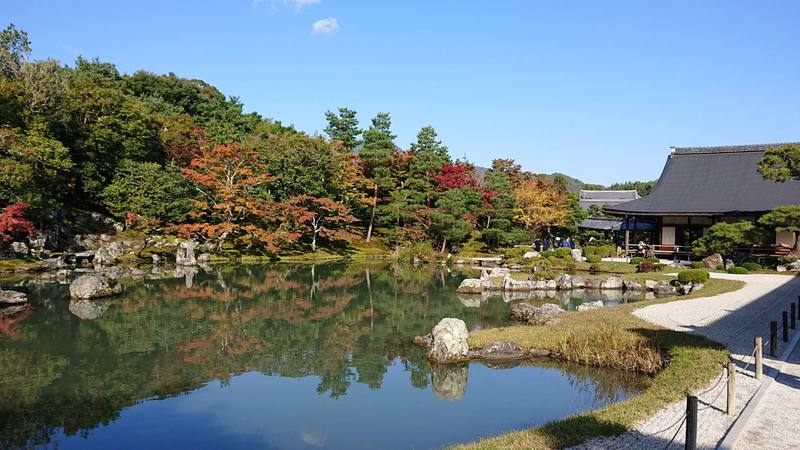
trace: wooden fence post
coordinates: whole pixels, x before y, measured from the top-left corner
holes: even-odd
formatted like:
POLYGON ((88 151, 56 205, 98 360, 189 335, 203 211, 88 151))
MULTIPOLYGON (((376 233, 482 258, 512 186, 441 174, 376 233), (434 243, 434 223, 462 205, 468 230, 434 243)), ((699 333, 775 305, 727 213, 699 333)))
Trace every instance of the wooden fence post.
POLYGON ((763 375, 762 350, 762 337, 758 336, 755 339, 755 379, 761 379, 763 375))
POLYGON ((686 429, 685 450, 696 450, 697 446, 697 423, 698 401, 697 397, 693 396, 687 396, 686 425, 686 429))
POLYGON ((730 361, 727 366, 728 377, 727 390, 727 403, 726 412, 729 416, 735 414, 736 406, 736 389, 735 385, 736 371, 736 366, 734 362, 730 361))

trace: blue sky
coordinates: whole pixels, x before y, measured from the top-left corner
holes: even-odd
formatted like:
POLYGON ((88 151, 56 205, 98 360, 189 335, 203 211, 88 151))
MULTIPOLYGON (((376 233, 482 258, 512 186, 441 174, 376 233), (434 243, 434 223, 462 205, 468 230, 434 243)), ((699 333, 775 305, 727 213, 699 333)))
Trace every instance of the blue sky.
POLYGON ((299 0, 135 1, 2 0, 0 23, 13 22, 31 35, 34 58, 53 57, 70 64, 78 54, 116 63, 124 73, 141 69, 203 79, 240 98, 245 107, 312 133, 324 129, 324 111, 344 105, 357 110, 364 126, 377 111, 391 112, 399 145, 406 148, 422 125, 434 125, 454 156, 464 156, 482 166, 497 157, 514 158, 530 171, 561 172, 595 183, 657 178, 671 146, 716 145, 800 141, 800 1, 585 1, 581 2, 414 0, 392 1, 299 0))

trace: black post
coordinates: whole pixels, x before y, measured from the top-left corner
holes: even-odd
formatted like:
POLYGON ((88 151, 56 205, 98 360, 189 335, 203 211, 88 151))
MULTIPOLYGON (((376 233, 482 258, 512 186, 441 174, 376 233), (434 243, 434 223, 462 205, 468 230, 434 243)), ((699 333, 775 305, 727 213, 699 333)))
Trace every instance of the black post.
POLYGON ((775 357, 777 356, 777 321, 770 321, 770 356, 775 357))
POLYGON ((787 311, 783 311, 782 314, 782 338, 783 342, 788 342, 788 315, 787 311))
POLYGON ((698 399, 694 396, 687 396, 686 425, 686 429, 685 450, 696 450, 697 446, 697 425, 698 399))
POLYGON ((800 319, 800 296, 798 296, 798 304, 797 319, 800 319))
POLYGON ((796 329, 796 305, 793 301, 790 305, 790 327, 792 330, 796 329))

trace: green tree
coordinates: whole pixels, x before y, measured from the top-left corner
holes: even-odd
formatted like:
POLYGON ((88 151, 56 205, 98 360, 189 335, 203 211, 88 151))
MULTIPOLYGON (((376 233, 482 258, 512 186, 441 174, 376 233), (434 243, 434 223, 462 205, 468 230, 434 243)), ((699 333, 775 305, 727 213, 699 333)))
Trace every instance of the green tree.
POLYGON ((752 221, 741 221, 734 223, 719 222, 710 227, 703 236, 692 243, 692 250, 695 255, 700 256, 708 255, 714 253, 719 253, 726 256, 730 255, 732 247, 759 244, 764 242, 764 237, 763 230, 759 229, 752 221))
POLYGON ((493 168, 486 171, 483 181, 482 190, 483 202, 481 210, 481 217, 484 227, 480 237, 490 246, 495 247, 510 244, 515 213, 516 201, 512 185, 506 172, 493 168))
POLYGON ((181 223, 185 220, 192 207, 192 201, 195 191, 192 185, 183 176, 181 172, 177 167, 169 165, 163 167, 157 163, 125 160, 118 167, 113 182, 103 190, 101 197, 107 208, 114 214, 120 217, 129 212, 142 216, 160 220, 171 223, 181 223))
POLYGON ((791 253, 796 256, 800 256, 800 206, 794 205, 776 207, 770 212, 762 216, 757 222, 761 225, 775 230, 779 232, 791 232, 795 233, 795 243, 792 249, 791 253))
POLYGON ((448 249, 448 244, 452 245, 465 241, 475 227, 474 218, 480 203, 480 196, 475 190, 468 188, 457 188, 442 192, 436 202, 435 208, 427 214, 430 221, 430 231, 436 239, 441 241, 441 252, 444 253, 448 249))
POLYGON ((359 136, 363 133, 359 126, 356 111, 345 107, 340 107, 337 114, 328 110, 325 115, 328 125, 324 130, 331 140, 341 142, 345 149, 352 151, 361 143, 359 136))
POLYGON ((417 135, 417 141, 411 144, 410 149, 411 158, 406 186, 413 198, 412 203, 423 205, 432 206, 435 191, 432 181, 432 176, 440 172, 444 164, 451 162, 447 147, 442 144, 435 129, 431 126, 424 126, 417 135))
POLYGON ((379 113, 372 120, 372 124, 364 133, 363 145, 359 153, 365 176, 372 182, 372 198, 368 221, 366 241, 370 243, 373 233, 377 210, 383 196, 388 194, 391 189, 395 187, 396 180, 393 175, 392 167, 393 161, 393 154, 396 147, 394 141, 396 137, 391 131, 391 116, 387 113, 379 113))
POLYGON ((27 32, 17 29, 12 22, 0 32, 0 74, 8 78, 15 79, 18 75, 31 50, 30 43, 27 32))
POLYGON ((800 145, 792 144, 767 150, 758 165, 758 170, 765 179, 781 182, 793 180, 800 180, 800 145))

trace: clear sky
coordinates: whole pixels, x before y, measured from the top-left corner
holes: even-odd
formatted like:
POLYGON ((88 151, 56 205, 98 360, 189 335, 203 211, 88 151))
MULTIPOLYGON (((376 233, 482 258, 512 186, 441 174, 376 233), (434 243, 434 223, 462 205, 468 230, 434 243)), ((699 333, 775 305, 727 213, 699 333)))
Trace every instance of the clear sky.
POLYGON ((78 54, 116 63, 123 73, 142 69, 206 80, 243 102, 247 111, 253 110, 313 134, 324 129, 324 111, 345 105, 358 111, 363 125, 378 111, 391 112, 399 146, 406 148, 422 125, 433 124, 453 155, 486 166, 497 157, 514 158, 528 170, 547 173, 558 171, 595 183, 658 178, 670 146, 695 146, 800 141, 800 1, 618 1, 314 0, 138 1, 0 0, 0 22, 11 22, 30 33, 34 58, 54 57, 70 65, 78 54))

